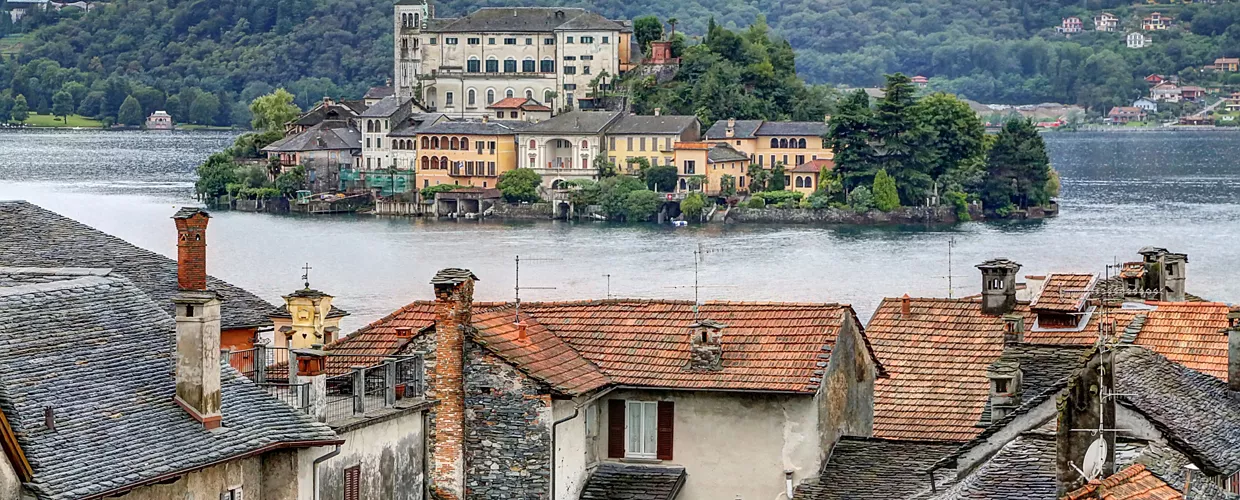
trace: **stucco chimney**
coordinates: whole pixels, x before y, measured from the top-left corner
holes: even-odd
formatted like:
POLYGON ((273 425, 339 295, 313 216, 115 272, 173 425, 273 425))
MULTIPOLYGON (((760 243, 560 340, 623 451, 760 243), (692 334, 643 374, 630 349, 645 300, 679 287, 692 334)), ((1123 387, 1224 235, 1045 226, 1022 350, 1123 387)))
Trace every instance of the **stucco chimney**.
POLYGON ((735 128, 736 120, 733 118, 729 118, 727 122, 727 126, 725 132, 725 137, 731 138, 735 136, 735 128))
POLYGON ((465 332, 471 325, 472 297, 476 278, 470 270, 456 268, 447 268, 439 271, 431 281, 435 292, 435 333, 436 337, 434 379, 434 396, 439 402, 435 411, 435 429, 431 437, 432 459, 430 485, 435 498, 442 500, 462 500, 465 496, 464 456, 465 436, 464 422, 465 412, 463 374, 465 332))
POLYGON ((981 307, 983 314, 996 315, 1002 315, 1011 312, 1017 303, 1016 296, 1016 275, 1022 265, 1007 259, 996 258, 975 266, 981 271, 983 283, 981 307))
POLYGON ((326 414, 327 396, 325 367, 326 353, 321 350, 323 344, 314 344, 311 349, 296 349, 294 358, 298 384, 307 384, 307 410, 309 415, 316 420, 322 422, 326 422, 326 414))
POLYGON ((656 117, 661 115, 661 108, 657 107, 653 109, 653 115, 656 116, 656 117))
POLYGON ((722 336, 721 331, 726 325, 707 319, 690 324, 690 357, 687 369, 694 371, 716 371, 722 368, 722 348, 721 344, 722 336))
POLYGON ((1025 329, 1024 320, 1024 316, 1019 314, 1006 314, 1003 316, 1004 326, 1004 340, 1005 344, 1023 343, 1023 336, 1025 329))
POLYGON ((1227 335, 1228 345, 1228 384, 1230 389, 1235 390, 1240 390, 1240 308, 1234 308, 1227 314, 1228 328, 1223 332, 1227 335))
POLYGON ((174 298, 176 330, 176 390, 175 401, 192 417, 209 430, 221 426, 220 338, 220 301, 215 292, 206 289, 205 270, 206 228, 210 216, 206 212, 196 208, 182 208, 173 216, 178 232, 178 283, 180 290, 174 298))

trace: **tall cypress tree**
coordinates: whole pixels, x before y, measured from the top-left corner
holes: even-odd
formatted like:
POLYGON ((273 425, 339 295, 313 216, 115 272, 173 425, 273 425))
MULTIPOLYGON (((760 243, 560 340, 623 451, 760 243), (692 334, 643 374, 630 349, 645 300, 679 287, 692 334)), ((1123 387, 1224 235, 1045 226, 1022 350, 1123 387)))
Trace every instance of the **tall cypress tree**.
POLYGON ((1025 208, 1046 203, 1051 195, 1047 191, 1047 184, 1051 174, 1050 166, 1044 142, 1029 119, 1010 120, 1000 132, 988 155, 982 197, 987 208, 996 209, 1009 205, 1025 208))
POLYGON ((895 179, 900 192, 900 199, 907 205, 919 205, 932 184, 932 179, 929 173, 932 163, 933 150, 928 146, 933 140, 933 132, 915 116, 916 108, 915 88, 908 77, 900 73, 887 76, 884 98, 878 101, 874 113, 873 139, 876 152, 876 163, 895 179))
POLYGON ((872 162, 874 152, 870 144, 870 139, 873 116, 869 103, 869 97, 864 90, 857 90, 841 101, 829 122, 828 130, 824 138, 827 146, 834 151, 834 170, 840 177, 845 192, 850 192, 854 186, 869 184, 876 170, 872 162))

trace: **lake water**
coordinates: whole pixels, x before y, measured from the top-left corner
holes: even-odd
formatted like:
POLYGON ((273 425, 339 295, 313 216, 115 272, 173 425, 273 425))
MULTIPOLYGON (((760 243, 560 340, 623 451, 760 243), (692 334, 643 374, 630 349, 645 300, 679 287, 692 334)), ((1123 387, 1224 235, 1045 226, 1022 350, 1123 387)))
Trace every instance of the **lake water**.
MULTIPOLYGON (((997 255, 1014 259, 1030 274, 1063 271, 1101 272, 1106 264, 1135 259, 1138 248, 1151 244, 1190 254, 1189 292, 1226 303, 1240 299, 1240 178, 1240 135, 1224 131, 1165 133, 1133 132, 1054 134, 1046 136, 1052 161, 1063 177, 1060 218, 1020 223, 974 222, 945 227, 708 226, 680 228, 599 223, 435 221, 367 216, 304 217, 220 212, 212 215, 208 272, 279 304, 281 295, 300 287, 301 266, 311 264, 311 285, 337 296, 337 305, 354 313, 344 327, 350 331, 413 300, 431 298, 430 278, 440 267, 469 267, 481 278, 475 295, 482 300, 509 300, 514 294, 514 256, 522 255, 522 285, 555 289, 524 290, 522 300, 600 298, 611 296, 693 299, 693 251, 700 247, 707 252, 699 270, 702 299, 850 302, 867 319, 883 296, 947 296, 948 240, 954 239, 952 280, 955 295, 976 293, 981 282, 973 265, 997 255)), ((170 257, 176 255, 171 215, 178 206, 192 204, 193 168, 207 155, 229 144, 233 135, 221 133, 71 132, 0 132, 0 199, 25 199, 170 257)))

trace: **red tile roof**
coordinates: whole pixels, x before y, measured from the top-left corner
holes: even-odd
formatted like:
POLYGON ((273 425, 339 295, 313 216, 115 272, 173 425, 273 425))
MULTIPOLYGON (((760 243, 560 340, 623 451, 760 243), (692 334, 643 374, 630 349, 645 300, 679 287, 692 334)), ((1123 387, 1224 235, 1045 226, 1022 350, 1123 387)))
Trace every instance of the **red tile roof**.
MULTIPOLYGON (((723 369, 715 372, 691 372, 684 369, 689 358, 688 327, 695 321, 692 301, 618 299, 594 301, 522 303, 522 317, 527 323, 528 342, 520 340, 510 304, 474 303, 475 340, 532 376, 568 394, 580 394, 607 384, 688 389, 815 393, 843 318, 855 319, 855 313, 849 305, 813 303, 708 302, 700 306, 699 317, 723 323, 723 369)), ((403 346, 394 329, 399 326, 412 327, 414 332, 434 324, 433 302, 419 300, 327 347, 333 353, 373 356, 376 363, 403 346)))
POLYGON ((1091 274, 1071 274, 1057 273, 1049 276, 1038 295, 1030 304, 1030 309, 1037 310, 1068 313, 1082 310, 1084 304, 1088 298, 1088 293, 1093 287, 1097 277, 1091 274))
POLYGON ((791 172, 802 172, 800 173, 811 172, 816 173, 820 172, 822 167, 825 167, 830 170, 834 168, 834 162, 830 159, 815 159, 792 168, 791 172))
POLYGON ((1119 472, 1101 481, 1095 480, 1081 488, 1067 494, 1061 500, 1083 500, 1087 499, 1108 500, 1180 500, 1184 498, 1183 494, 1152 473, 1142 464, 1138 463, 1130 466, 1119 472))
POLYGON ((1135 344, 1143 346, 1189 368, 1226 381, 1228 362, 1228 336, 1221 331, 1227 327, 1227 315, 1229 308, 1226 304, 1213 302, 1148 302, 1157 309, 1147 312, 1147 318, 1135 340, 1135 344))
POLYGON ((521 109, 527 111, 552 111, 550 108, 532 99, 524 97, 508 97, 494 103, 487 108, 490 109, 521 109))

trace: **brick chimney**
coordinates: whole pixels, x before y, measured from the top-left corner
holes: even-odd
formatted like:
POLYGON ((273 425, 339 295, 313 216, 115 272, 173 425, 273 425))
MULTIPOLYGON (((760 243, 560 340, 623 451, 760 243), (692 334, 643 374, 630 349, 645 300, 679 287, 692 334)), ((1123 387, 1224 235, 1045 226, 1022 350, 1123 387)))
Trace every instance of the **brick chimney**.
POLYGON ((1228 345, 1228 384, 1230 389, 1240 391, 1240 308, 1234 308, 1227 314, 1228 328, 1223 331, 1227 335, 1228 345))
POLYGON ((465 462, 464 457, 465 435, 464 423, 465 411, 463 374, 465 333, 472 323, 471 313, 474 284, 477 279, 469 269, 447 268, 439 271, 431 281, 435 292, 435 364, 433 377, 435 396, 439 403, 435 411, 435 427, 431 439, 431 456, 432 460, 430 484, 434 498, 441 500, 461 500, 465 498, 465 462))
POLYGON ((690 324, 690 357, 687 369, 693 371, 716 371, 722 369, 722 349, 721 342, 722 336, 721 331, 726 325, 707 319, 690 324))
POLYGON ((906 292, 901 298, 901 319, 908 319, 911 315, 911 300, 910 296, 906 292))
POLYGON ((1022 265, 1007 259, 997 258, 986 261, 976 266, 981 272, 983 281, 981 309, 984 314, 993 315, 1001 315, 1009 313, 1013 310, 1017 302, 1016 297, 1016 275, 1022 265))
POLYGON ((192 417, 208 429, 215 429, 221 426, 220 337, 220 301, 215 292, 206 289, 205 269, 206 227, 210 216, 206 212, 196 208, 182 208, 173 216, 178 232, 178 283, 180 290, 172 300, 175 305, 176 339, 176 390, 175 401, 192 417))

